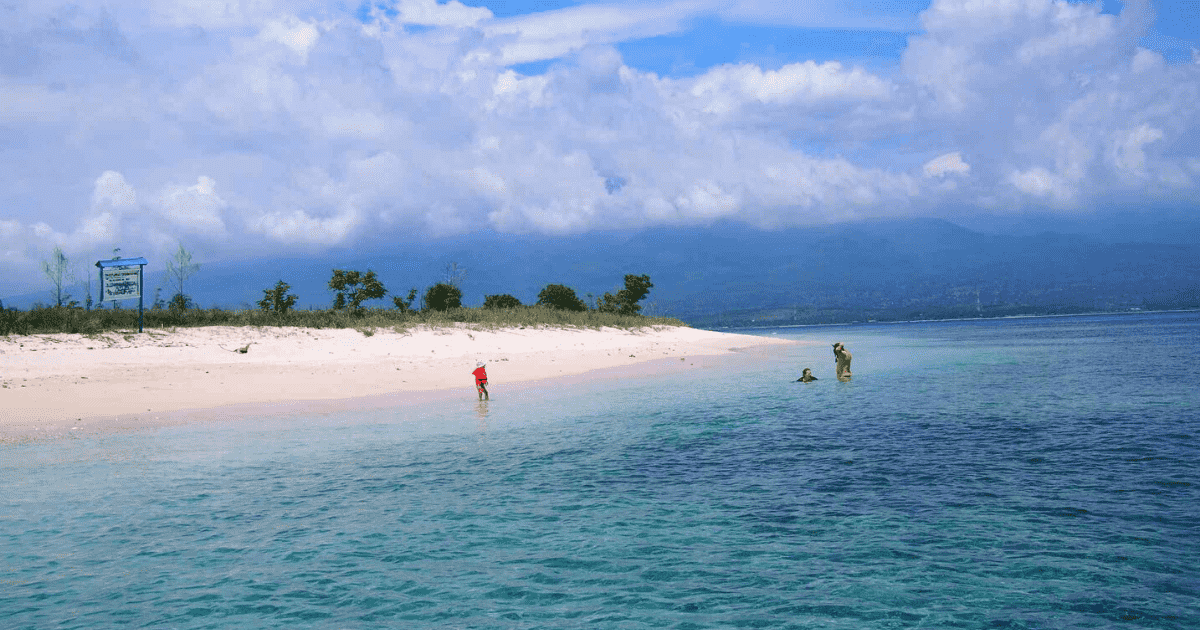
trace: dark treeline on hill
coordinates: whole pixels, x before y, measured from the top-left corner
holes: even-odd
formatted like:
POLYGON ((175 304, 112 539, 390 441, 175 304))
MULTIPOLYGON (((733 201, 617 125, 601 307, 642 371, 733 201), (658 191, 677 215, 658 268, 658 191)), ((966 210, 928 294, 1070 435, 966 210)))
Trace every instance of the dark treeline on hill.
MULTIPOLYGON (((747 261, 740 269, 730 266, 722 279, 715 275, 710 304, 701 299, 681 300, 671 313, 695 326, 714 326, 807 324, 1059 314, 1107 311, 1200 308, 1200 245, 1103 242, 1082 236, 1046 233, 1023 236, 987 235, 938 220, 892 221, 822 228, 763 238, 746 238, 747 261), (744 289, 749 270, 757 267, 762 278, 751 293, 744 289)), ((732 233, 732 242, 743 237, 732 233)))

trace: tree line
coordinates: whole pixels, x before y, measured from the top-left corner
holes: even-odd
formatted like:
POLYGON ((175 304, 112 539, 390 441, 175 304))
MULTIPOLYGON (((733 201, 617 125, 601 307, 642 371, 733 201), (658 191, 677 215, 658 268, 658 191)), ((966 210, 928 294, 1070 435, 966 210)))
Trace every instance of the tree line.
MULTIPOLYGON (((600 297, 592 310, 570 287, 560 284, 548 284, 540 292, 535 305, 575 312, 593 311, 630 316, 641 315, 641 300, 646 297, 653 286, 649 276, 628 274, 624 278, 624 287, 614 294, 607 292, 600 297)), ((365 271, 333 269, 327 288, 334 292, 333 309, 361 313, 367 301, 383 299, 389 292, 373 270, 365 271)), ((456 265, 452 263, 448 272, 449 279, 435 284, 427 289, 422 297, 421 311, 445 311, 462 307, 462 292, 458 285, 458 279, 461 275, 456 265)), ((272 313, 285 314, 294 307, 299 297, 290 293, 291 286, 280 279, 273 288, 263 289, 264 297, 257 303, 261 311, 272 313)), ((524 306, 518 298, 510 294, 485 295, 483 309, 509 309, 524 306)), ((418 289, 412 287, 404 296, 392 295, 393 307, 402 313, 413 312, 418 289)))
MULTIPOLYGON (((653 286, 648 275, 629 275, 624 276, 624 287, 615 293, 605 292, 591 307, 577 296, 573 288, 560 284, 548 284, 540 292, 535 305, 576 312, 593 311, 625 315, 641 315, 641 302, 653 286)), ((362 313, 365 302, 385 298, 389 293, 374 271, 365 271, 333 269, 327 286, 334 294, 332 309, 362 313)), ((151 309, 187 310, 195 307, 195 303, 185 290, 185 282, 201 268, 192 262, 193 254, 179 244, 178 249, 165 261, 166 277, 174 290, 169 302, 161 299, 161 287, 156 289, 151 309)), ((459 286, 466 273, 455 263, 449 263, 444 280, 428 288, 422 297, 421 311, 442 311, 462 307, 462 292, 459 286)), ((52 284, 53 306, 75 308, 80 306, 66 290, 76 280, 72 265, 60 247, 56 247, 50 259, 42 263, 43 273, 52 284)), ((299 297, 290 293, 291 286, 280 279, 273 288, 263 289, 264 297, 257 304, 262 311, 283 314, 292 309, 299 297)), ((482 307, 486 309, 516 308, 524 305, 512 294, 486 295, 482 307)), ((413 312, 418 289, 412 288, 404 295, 392 294, 392 303, 399 312, 413 312)), ((92 300, 90 274, 84 307, 88 311, 94 306, 102 309, 103 305, 92 300)), ((114 249, 114 260, 119 250, 114 249)))
MULTIPOLYGON (((585 302, 572 288, 562 284, 548 284, 539 292, 536 303, 526 305, 511 293, 486 294, 481 308, 463 307, 461 285, 467 273, 452 262, 441 280, 419 295, 417 288, 391 293, 373 270, 333 269, 327 286, 333 296, 329 309, 295 311, 299 297, 292 292, 292 287, 281 279, 273 287, 265 288, 256 308, 232 310, 199 308, 185 291, 189 279, 201 268, 192 262, 192 255, 181 244, 164 267, 173 294, 168 302, 160 298, 161 288, 155 290, 154 299, 146 313, 146 327, 226 325, 294 325, 321 328, 353 327, 368 331, 381 326, 401 328, 417 325, 441 325, 452 322, 489 326, 528 326, 637 327, 656 324, 684 325, 673 318, 644 318, 641 303, 654 285, 648 275, 625 275, 623 287, 585 302), (370 303, 391 296, 391 308, 369 307, 370 303)), ((75 301, 67 290, 75 279, 68 258, 57 247, 51 259, 43 263, 43 271, 53 286, 53 305, 36 304, 26 313, 0 304, 0 335, 63 332, 89 335, 124 329, 137 321, 137 309, 121 309, 115 301, 110 309, 93 300, 89 279, 85 304, 75 301)))

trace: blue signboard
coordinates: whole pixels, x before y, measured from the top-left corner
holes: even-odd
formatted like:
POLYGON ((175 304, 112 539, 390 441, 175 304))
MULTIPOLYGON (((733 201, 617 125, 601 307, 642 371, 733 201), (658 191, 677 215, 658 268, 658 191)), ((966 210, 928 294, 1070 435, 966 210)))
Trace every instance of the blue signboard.
POLYGON ((139 299, 139 332, 143 331, 143 307, 142 292, 143 268, 148 262, 145 258, 119 258, 97 261, 96 266, 100 268, 100 301, 108 301, 130 299, 139 299))

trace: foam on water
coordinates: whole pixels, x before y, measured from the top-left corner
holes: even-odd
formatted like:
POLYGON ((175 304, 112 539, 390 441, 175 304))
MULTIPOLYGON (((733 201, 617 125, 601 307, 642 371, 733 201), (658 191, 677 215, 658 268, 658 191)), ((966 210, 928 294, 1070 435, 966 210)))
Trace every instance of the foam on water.
POLYGON ((791 329, 784 335, 821 342, 715 368, 644 379, 493 387, 495 399, 480 406, 467 387, 462 400, 407 408, 190 425, 149 432, 0 446, 0 626, 16 628, 521 627, 687 628, 1106 627, 1190 628, 1200 626, 1200 530, 1196 527, 1200 449, 1197 432, 1200 316, 1172 314, 791 329), (854 381, 834 380, 831 341, 843 341, 854 354, 854 381), (802 367, 814 367, 818 383, 792 383, 802 367))

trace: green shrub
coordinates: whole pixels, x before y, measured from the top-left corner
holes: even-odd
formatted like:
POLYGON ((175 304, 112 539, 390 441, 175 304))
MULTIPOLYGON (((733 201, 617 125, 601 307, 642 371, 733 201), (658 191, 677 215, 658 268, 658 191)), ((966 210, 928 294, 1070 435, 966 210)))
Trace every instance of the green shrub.
POLYGON ((624 277, 625 288, 618 291, 615 296, 607 292, 601 297, 596 309, 603 312, 619 313, 625 315, 636 315, 640 313, 641 307, 638 303, 647 295, 653 286, 648 275, 635 276, 630 274, 624 277))
POLYGON ((393 296, 393 302, 397 310, 403 313, 411 312, 412 308, 412 304, 416 297, 418 290, 413 287, 404 299, 399 296, 393 296))
POLYGON ((482 308, 486 309, 516 308, 523 305, 519 299, 509 294, 500 294, 496 295, 486 295, 482 308))
POLYGON ((258 302, 259 308, 264 312, 274 313, 278 315, 285 315, 295 304, 298 296, 288 293, 291 287, 280 279, 273 289, 264 289, 264 298, 258 302))
POLYGON ((445 283, 438 283, 428 289, 424 297, 424 307, 426 310, 441 311, 461 307, 461 303, 462 291, 457 287, 451 284, 445 283))
POLYGON ((193 308, 196 306, 193 300, 188 296, 182 293, 177 293, 172 298, 168 304, 168 308, 171 310, 184 311, 193 308))
POLYGON ((576 295, 573 289, 559 284, 549 284, 539 294, 537 304, 553 308, 571 311, 587 311, 587 305, 580 299, 576 295))

